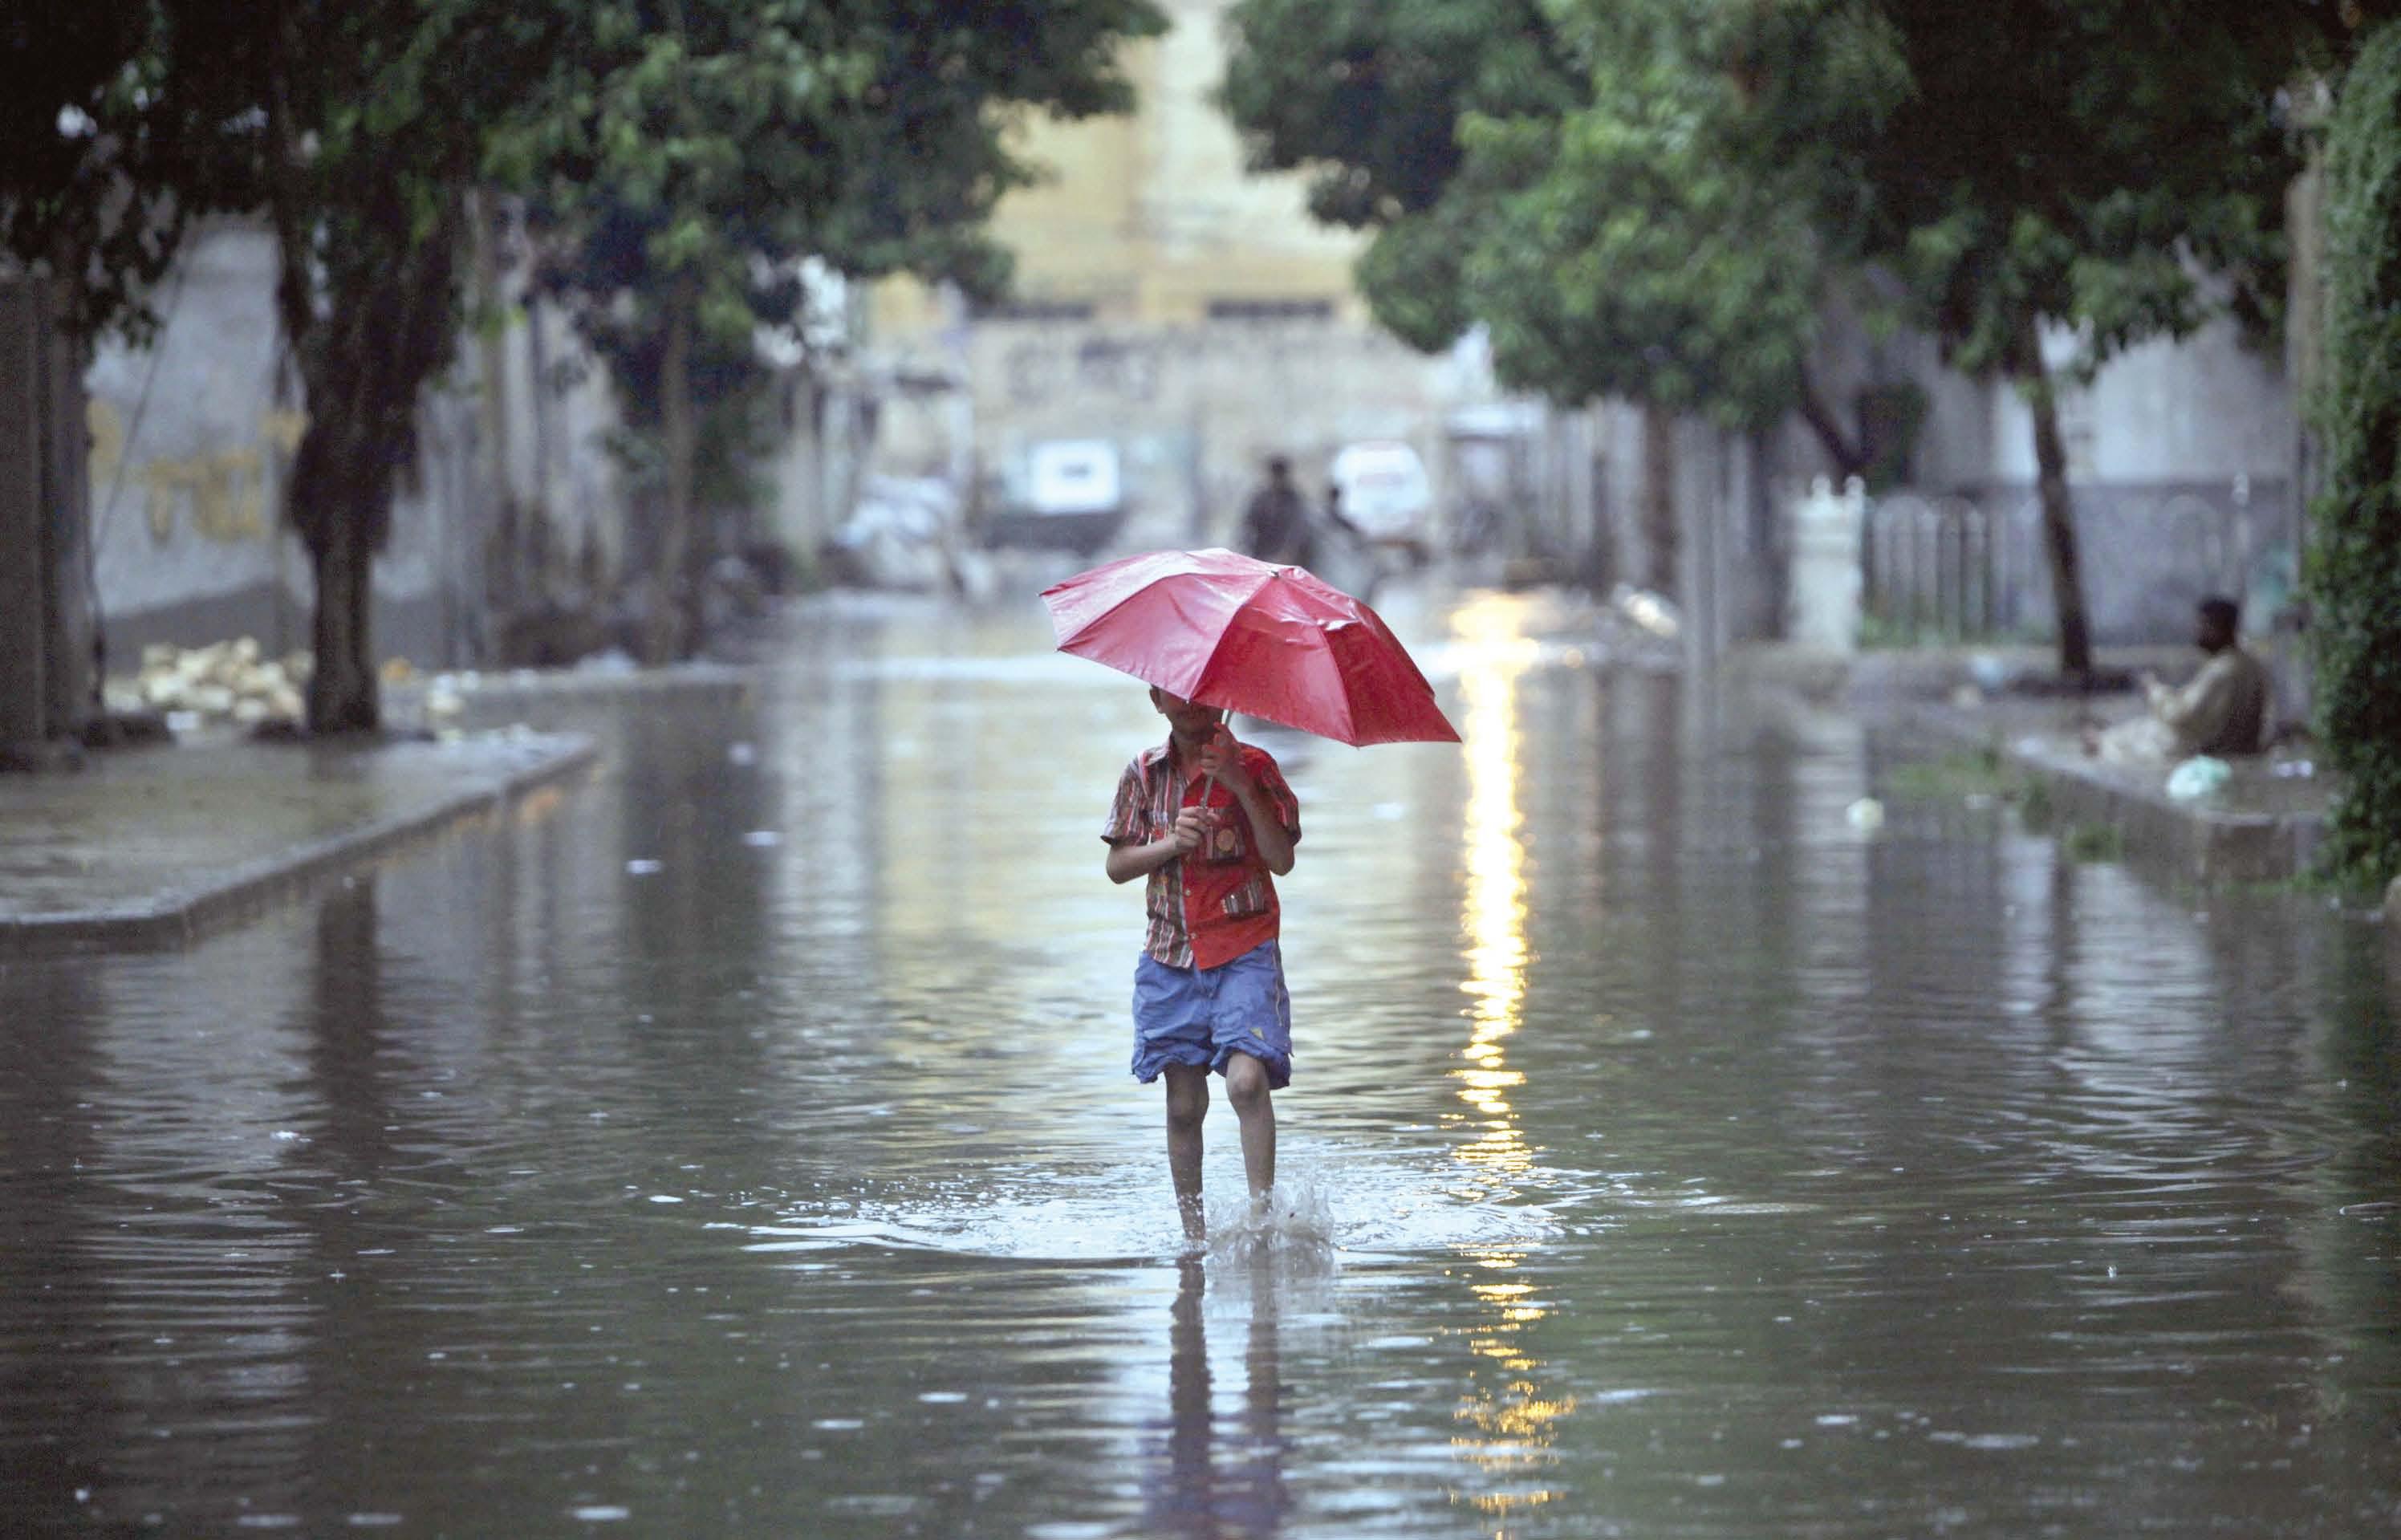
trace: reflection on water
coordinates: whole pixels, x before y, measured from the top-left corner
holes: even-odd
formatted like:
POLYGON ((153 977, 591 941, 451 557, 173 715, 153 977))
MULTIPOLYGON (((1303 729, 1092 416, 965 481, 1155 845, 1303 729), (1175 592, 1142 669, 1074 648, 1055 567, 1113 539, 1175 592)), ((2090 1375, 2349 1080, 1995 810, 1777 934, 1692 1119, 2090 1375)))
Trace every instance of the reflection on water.
POLYGON ((1162 1536, 1245 1537, 1276 1535, 1292 1501, 1284 1479, 1283 1387, 1277 1355, 1281 1286, 1275 1256, 1262 1252, 1242 1262, 1241 1307, 1245 1320, 1239 1409, 1229 1417, 1221 1413, 1208 1345, 1209 1265, 1198 1256, 1179 1260, 1171 1324, 1165 1448, 1152 1453, 1144 1515, 1146 1533, 1162 1536))
MULTIPOLYGON (((528 717, 603 737, 603 772, 180 955, 0 963, 0 1533, 925 1535, 929 1536, 1671 1536, 2388 1533, 2401 1497, 2401 1222, 2392 956, 2377 932, 2275 898, 2169 895, 2118 868, 2067 864, 1997 811, 1894 800, 1885 832, 1862 841, 1841 813, 1882 777, 1892 745, 1845 719, 1571 665, 1516 598, 1408 608, 1389 611, 1432 658, 1464 744, 1350 749, 1261 729, 1302 796, 1309 842, 1283 894, 1301 1070, 1278 1109, 1301 1214, 1180 1260, 1156 1093, 1125 1075, 1139 895, 1105 883, 1094 832, 1123 761, 1159 731, 1137 686, 1048 651, 1038 609, 985 617, 936 606, 819 605, 795 621, 754 690, 534 700, 528 717)), ((1229 1120, 1210 1139, 1213 1191, 1242 1190, 1229 1120)))
MULTIPOLYGON (((1451 1072, 1471 1112, 1475 1135, 1455 1152, 1475 1176, 1468 1197, 1505 1188, 1528 1173, 1533 1159, 1506 1098, 1527 1077, 1509 1064, 1505 1040, 1519 1029, 1528 956, 1525 863, 1517 791, 1523 759, 1518 724, 1517 681, 1534 664, 1538 645, 1521 627, 1526 600, 1491 594, 1461 605, 1452 617, 1461 709, 1461 749, 1468 781, 1461 822, 1466 978, 1461 985, 1472 1000, 1465 1066, 1451 1072)), ((1479 1365, 1457 1415, 1465 1431, 1458 1445, 1489 1483, 1466 1498, 1505 1534, 1514 1515, 1552 1502, 1558 1494, 1545 1484, 1559 1421, 1574 1410, 1574 1400, 1547 1394, 1534 1377, 1542 1364, 1526 1348, 1526 1329, 1545 1315, 1533 1286, 1513 1277, 1527 1254, 1522 1247, 1481 1247, 1462 1253, 1482 1277, 1469 1286, 1489 1318, 1463 1329, 1479 1365)))
POLYGON ((1507 1093, 1524 1082, 1524 1074, 1508 1066, 1504 1039, 1517 1030, 1527 966, 1525 852, 1519 834, 1517 780, 1521 771, 1516 694, 1518 678, 1530 665, 1536 644, 1518 627, 1523 600, 1493 594, 1462 605, 1453 616, 1463 704, 1461 747, 1468 784, 1461 823, 1466 978, 1461 985, 1473 1001, 1465 1067, 1454 1070, 1461 1099, 1472 1109, 1480 1134, 1456 1152, 1490 1189, 1505 1187, 1532 1162, 1508 1105, 1507 1093))

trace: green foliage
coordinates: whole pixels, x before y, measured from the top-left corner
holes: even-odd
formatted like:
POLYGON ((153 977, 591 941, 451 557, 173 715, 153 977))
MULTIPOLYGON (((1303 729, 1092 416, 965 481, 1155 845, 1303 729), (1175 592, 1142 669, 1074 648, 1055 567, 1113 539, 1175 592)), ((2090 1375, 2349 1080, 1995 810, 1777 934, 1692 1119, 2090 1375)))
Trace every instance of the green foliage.
POLYGON ((1987 746, 1972 750, 1955 750, 1933 760, 1907 762, 1894 766, 1886 778, 1886 794, 1900 798, 1949 801, 1973 796, 2012 798, 2021 794, 2026 780, 2007 764, 1997 748, 1987 746))
POLYGON ((2320 727, 2327 760, 2344 786, 2329 822, 2325 855, 2330 874, 2353 882, 2380 883, 2401 872, 2401 23, 2387 23, 2367 42, 2341 89, 2327 139, 2326 377, 2312 410, 2325 456, 2325 490, 2313 505, 2305 570, 2320 727))
MULTIPOLYGON (((1878 0, 1910 89, 1887 105, 1834 124, 1833 135, 1870 190, 1850 232, 1859 257, 1887 265, 1906 281, 1917 311, 1965 369, 2030 374, 2029 323, 2065 325, 2080 344, 2071 370, 2087 377, 2112 354, 2152 337, 2182 337, 2221 311, 2261 325, 2273 321, 2284 283, 2284 192, 2300 167, 2300 142, 2282 105, 2303 61, 2330 46, 2335 7, 2285 0, 2233 8, 2206 0, 2014 0, 1966 8, 1939 0, 1878 0)), ((1821 143, 1779 132, 1780 144, 1797 152, 1824 154, 1821 143)))
MULTIPOLYGON (((311 726, 371 725, 377 714, 365 632, 365 564, 385 535, 395 476, 413 461, 418 395, 452 355, 460 324, 459 258, 471 193, 494 185, 535 197, 556 283, 588 302, 589 327, 629 379, 657 352, 653 378, 743 377, 757 327, 790 323, 804 293, 798 264, 812 256, 856 276, 909 268, 989 293, 1006 270, 979 227, 998 196, 1032 174, 1007 151, 1009 116, 1031 109, 1077 117, 1127 104, 1119 45, 1163 25, 1149 0, 36 0, 0 15, 0 238, 14 254, 75 279, 85 326, 144 323, 149 296, 192 216, 220 210, 267 213, 281 250, 278 309, 309 414, 289 483, 288 512, 319 564, 318 667, 310 692, 311 726)), ((693 413, 668 438, 688 495, 693 413)), ((728 413, 725 434, 740 438, 748 410, 728 413)))
MULTIPOLYGON (((1601 7, 1485 0, 1471 4, 1243 0, 1228 13, 1235 45, 1221 96, 1261 169, 1310 168, 1319 217, 1378 230, 1356 276, 1379 321, 1420 349, 1443 348, 1476 322, 1489 328, 1497 368, 1506 381, 1571 402, 1618 394, 1750 425, 1776 418, 1796 399, 1827 274, 1804 199, 1724 157, 1708 126, 1730 118, 1738 84, 1701 54, 1724 26, 1718 8, 1652 0, 1601 7)), ((1788 26, 1798 65, 1830 77, 1829 89, 1866 90, 1843 27, 1788 26)))
POLYGON ((1323 221, 1355 227, 1384 227, 1434 209, 1447 199, 1465 158, 1455 129, 1464 116, 1557 117, 1583 99, 1578 73, 1554 37, 1543 0, 1238 0, 1227 13, 1230 60, 1217 98, 1243 136, 1253 170, 1311 169, 1310 211, 1323 221))
POLYGON ((1612 393, 1754 423, 1793 405, 1828 287, 1886 296, 1969 370, 2039 371, 2031 342, 2044 322, 2074 333, 2079 373, 2147 337, 2184 335, 2221 310, 2268 323, 2284 280, 2283 190, 2298 167, 2298 139, 2279 107, 2299 64, 2334 46, 2335 7, 2293 0, 2233 8, 2204 0, 2008 0, 1963 8, 1952 0, 1555 0, 1548 5, 1244 0, 1230 12, 1238 47, 1221 96, 1263 168, 1311 167, 1320 216, 1382 231, 1359 276, 1380 318, 1422 346, 1476 319, 1489 323, 1503 373, 1570 402, 1612 393))
POLYGON ((981 230, 997 199, 1036 174, 1008 151, 1009 115, 1032 109, 1072 117, 1124 109, 1132 98, 1118 60, 1121 43, 1164 27, 1149 0, 1021 0, 963 7, 929 0, 667 0, 664 6, 554 0, 569 19, 570 49, 489 153, 487 168, 531 196, 553 286, 602 309, 683 294, 713 337, 746 343, 756 325, 792 325, 805 296, 794 268, 806 258, 855 278, 908 270, 989 296, 1006 282, 1006 260, 981 230))
POLYGON ((1736 427, 1770 422, 1792 406, 1817 323, 1824 275, 1816 241, 1794 204, 1763 196, 1758 185, 1727 174, 1688 152, 1696 141, 1688 119, 1655 103, 1617 117, 1580 114, 1553 135, 1533 125, 1471 122, 1468 142, 1538 169, 1521 187, 1501 196, 1461 269, 1466 306, 1490 327, 1495 364, 1504 380, 1571 402, 1614 395, 1711 416, 1736 427))
MULTIPOLYGON (((958 7, 929 0, 556 0, 569 46, 487 154, 486 171, 527 194, 543 287, 564 302, 610 366, 632 420, 631 447, 669 416, 668 337, 679 326, 690 341, 680 376, 697 419, 695 475, 737 491, 766 373, 753 344, 762 328, 807 339, 808 265, 857 278, 909 270, 989 298, 1007 284, 1007 257, 981 232, 998 197, 1035 175, 1008 151, 1008 115, 1034 109, 1073 117, 1126 107, 1132 95, 1118 61, 1121 43, 1163 26, 1148 0, 1052 0, 958 7)), ((676 433, 657 453, 672 462, 676 433)))
POLYGON ((2262 330, 2274 323, 2284 277, 2284 193, 2302 160, 2289 106, 2297 78, 2338 52, 2344 17, 2363 7, 2314 0, 1548 0, 1530 17, 1498 0, 1446 6, 1428 0, 1242 0, 1230 13, 1240 45, 1222 97, 1263 168, 1310 167, 1320 216, 1382 231, 1358 275, 1376 314, 1412 344, 1433 347, 1482 322, 1503 380, 1573 404, 1609 394, 1754 427, 1797 407, 1840 471, 1877 470, 1812 387, 1807 367, 1830 298, 1928 330, 1959 368, 2013 378, 2031 404, 2064 672, 2088 672, 2091 652, 2046 333, 2072 338, 2069 376, 2088 378, 2116 352, 2153 337, 2181 337, 2221 313, 2262 330), (1498 62, 1531 56, 1566 78, 1541 90, 1497 90, 1498 62))
POLYGON ((73 322, 87 336, 114 327, 144 340, 158 322, 151 299, 193 220, 218 212, 254 208, 262 199, 254 86, 262 34, 234 0, 34 0, 0 14, 0 249, 55 273, 76 275, 70 296, 73 322))
POLYGON ((1228 64, 1217 98, 1244 139, 1249 164, 1256 171, 1306 170, 1310 175, 1310 208, 1320 220, 1376 232, 1354 276, 1378 322, 1421 351, 1445 349, 1480 319, 1464 283, 1466 263, 1489 241, 1496 199, 1530 172, 1470 151, 1460 131, 1468 119, 1491 125, 1496 151, 1507 125, 1547 133, 1587 95, 1583 74, 1556 35, 1541 0, 1240 0, 1228 10, 1228 64))
POLYGON ((2067 828, 2060 837, 2060 847, 2069 860, 2078 863, 2117 863, 2124 860, 2125 842, 2123 830, 2119 825, 2100 823, 2076 823, 2067 828))

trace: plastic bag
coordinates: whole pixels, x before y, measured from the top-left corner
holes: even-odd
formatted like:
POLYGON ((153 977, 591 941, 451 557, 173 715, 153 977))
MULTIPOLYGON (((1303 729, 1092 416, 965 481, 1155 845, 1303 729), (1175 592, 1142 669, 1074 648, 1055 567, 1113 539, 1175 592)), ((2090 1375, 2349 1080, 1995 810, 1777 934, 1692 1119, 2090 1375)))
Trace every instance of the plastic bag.
POLYGON ((2166 794, 2173 800, 2188 802, 2207 798, 2221 790, 2231 777, 2231 766, 2224 760, 2205 755, 2197 755, 2181 762, 2169 774, 2165 786, 2166 794))

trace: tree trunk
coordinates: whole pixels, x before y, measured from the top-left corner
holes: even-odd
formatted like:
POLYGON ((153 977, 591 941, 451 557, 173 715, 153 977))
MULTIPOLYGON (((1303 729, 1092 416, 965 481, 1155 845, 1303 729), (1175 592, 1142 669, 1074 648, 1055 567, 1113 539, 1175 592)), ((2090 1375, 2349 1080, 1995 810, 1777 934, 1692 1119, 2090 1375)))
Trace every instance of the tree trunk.
POLYGON ((1797 398, 1800 414, 1819 442, 1832 466, 1836 481, 1865 473, 1867 463, 1863 444, 1845 434, 1836 416, 1819 393, 1813 378, 1804 366, 1799 373, 1797 398))
POLYGON ((648 627, 646 662, 666 664, 682 654, 688 640, 687 594, 693 516, 693 490, 696 442, 690 374, 693 315, 691 307, 680 295, 670 304, 661 376, 661 403, 666 484, 665 506, 654 576, 654 601, 648 627))
POLYGON ((1674 413, 1660 406, 1645 405, 1642 409, 1643 454, 1643 535, 1646 587, 1663 596, 1678 596, 1679 530, 1677 514, 1674 413))
POLYGON ((355 515, 325 518, 322 540, 312 544, 311 555, 317 590, 312 621, 313 667, 307 694, 308 727, 315 737, 351 732, 373 733, 380 727, 379 694, 371 645, 370 611, 373 550, 366 518, 355 515))
POLYGON ((2043 364, 2031 321, 2023 327, 2012 371, 2026 393, 2033 419, 2042 526, 2057 625, 2060 668, 2064 677, 2089 681, 2092 671, 2092 645, 2064 447, 2052 383, 2043 364))

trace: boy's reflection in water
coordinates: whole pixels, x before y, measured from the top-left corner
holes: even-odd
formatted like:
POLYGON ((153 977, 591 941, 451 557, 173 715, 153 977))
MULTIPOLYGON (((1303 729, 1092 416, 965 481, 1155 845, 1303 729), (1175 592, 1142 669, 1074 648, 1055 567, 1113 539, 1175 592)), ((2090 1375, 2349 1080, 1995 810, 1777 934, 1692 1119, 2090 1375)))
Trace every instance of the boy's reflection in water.
POLYGON ((1184 1537, 1259 1537, 1276 1534, 1290 1503, 1283 1478, 1283 1397, 1277 1340, 1278 1283, 1272 1258, 1263 1254, 1247 1262, 1250 1312, 1244 1364, 1245 1384, 1242 1412, 1221 1430, 1215 1414, 1213 1382, 1206 1343, 1206 1269, 1200 1258, 1186 1258, 1179 1262, 1179 1286, 1173 1307, 1170 1344, 1170 1418, 1163 1461, 1154 1459, 1148 1475, 1146 1533, 1184 1537))

